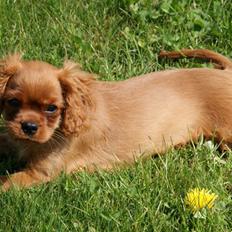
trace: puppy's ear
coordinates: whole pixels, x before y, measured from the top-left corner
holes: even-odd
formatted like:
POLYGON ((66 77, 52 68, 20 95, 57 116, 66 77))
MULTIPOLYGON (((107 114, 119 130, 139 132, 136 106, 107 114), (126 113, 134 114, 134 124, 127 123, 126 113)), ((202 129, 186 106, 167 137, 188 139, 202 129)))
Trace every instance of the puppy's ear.
POLYGON ((0 114, 2 110, 2 98, 4 94, 6 86, 10 78, 14 75, 15 75, 21 66, 21 55, 17 53, 17 54, 10 55, 4 59, 0 60, 0 114))
POLYGON ((88 113, 94 104, 91 94, 90 86, 94 81, 95 79, 93 75, 85 72, 81 70, 79 65, 70 61, 66 61, 63 68, 60 72, 58 77, 61 84, 62 89, 65 102, 65 108, 63 113, 63 117, 61 125, 61 129, 65 135, 79 134, 80 130, 88 125, 88 113))

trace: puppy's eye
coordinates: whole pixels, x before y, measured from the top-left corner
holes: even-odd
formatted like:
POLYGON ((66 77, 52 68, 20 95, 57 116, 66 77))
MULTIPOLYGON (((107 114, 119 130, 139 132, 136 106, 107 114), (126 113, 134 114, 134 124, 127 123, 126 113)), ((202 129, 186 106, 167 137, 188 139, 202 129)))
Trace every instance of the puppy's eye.
POLYGON ((12 107, 16 108, 20 107, 20 103, 21 104, 19 100, 15 98, 13 98, 8 100, 7 99, 7 104, 11 106, 12 107))
POLYGON ((50 104, 52 105, 48 105, 45 110, 46 113, 53 113, 57 111, 57 106, 55 105, 50 104))

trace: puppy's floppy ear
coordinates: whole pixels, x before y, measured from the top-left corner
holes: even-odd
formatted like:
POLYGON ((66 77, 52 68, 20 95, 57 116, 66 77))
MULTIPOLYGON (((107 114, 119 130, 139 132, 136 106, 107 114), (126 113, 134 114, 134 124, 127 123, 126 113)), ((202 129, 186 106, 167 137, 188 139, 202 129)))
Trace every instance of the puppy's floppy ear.
POLYGON ((20 63, 21 57, 21 55, 17 53, 10 55, 4 59, 0 60, 0 114, 2 110, 2 98, 4 94, 6 86, 10 78, 14 75, 15 75, 18 70, 21 66, 21 61, 20 63))
POLYGON ((94 81, 95 79, 93 75, 85 72, 81 70, 79 65, 75 63, 70 61, 66 61, 63 68, 60 72, 58 77, 61 84, 62 89, 65 102, 65 108, 63 114, 63 118, 61 124, 61 129, 65 135, 70 135, 74 134, 78 135, 80 130, 88 125, 88 113, 91 108, 94 104, 91 94, 90 86, 94 81))

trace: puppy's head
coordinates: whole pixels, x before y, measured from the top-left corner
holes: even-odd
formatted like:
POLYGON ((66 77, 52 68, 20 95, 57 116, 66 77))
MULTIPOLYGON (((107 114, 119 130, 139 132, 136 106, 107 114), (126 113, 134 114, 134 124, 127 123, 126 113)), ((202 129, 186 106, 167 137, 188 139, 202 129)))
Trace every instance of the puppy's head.
POLYGON ((89 91, 89 85, 93 79, 91 75, 84 72, 79 69, 78 65, 70 62, 66 62, 63 68, 59 69, 47 63, 36 61, 22 61, 19 55, 13 55, 1 61, 0 66, 0 109, 9 132, 14 138, 21 140, 27 140, 39 143, 45 143, 51 139, 58 128, 66 137, 74 134, 78 135, 81 129, 87 125, 87 112, 92 103, 89 91))

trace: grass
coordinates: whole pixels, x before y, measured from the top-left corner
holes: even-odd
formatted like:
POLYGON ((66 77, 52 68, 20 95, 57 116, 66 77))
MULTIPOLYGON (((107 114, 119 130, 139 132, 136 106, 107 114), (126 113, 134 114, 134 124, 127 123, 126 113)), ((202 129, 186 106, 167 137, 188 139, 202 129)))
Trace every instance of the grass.
MULTIPOLYGON (((225 159, 214 147, 210 147, 205 143, 201 141, 197 145, 175 150, 171 150, 164 155, 144 162, 139 161, 133 166, 108 173, 100 171, 93 174, 79 173, 73 176, 62 176, 51 183, 29 189, 13 190, 0 194, 0 231, 160 231, 232 231, 231 213, 232 209, 232 159, 230 153, 225 159), (219 196, 214 209, 202 211, 200 215, 193 215, 184 202, 184 198, 189 189, 194 187, 207 188, 219 196)), ((228 56, 232 57, 232 4, 230 0, 215 0, 211 1, 189 0, 165 0, 161 1, 137 0, 83 0, 77 1, 43 0, 39 1, 31 0, 2 0, 0 4, 0 57, 10 52, 23 51, 25 59, 40 59, 61 66, 65 57, 71 58, 82 64, 85 70, 99 74, 101 80, 120 80, 151 71, 170 68, 206 66, 193 61, 185 60, 176 62, 170 61, 159 61, 156 56, 161 49, 173 50, 183 48, 205 48, 212 49, 228 56)), ((0 163, 0 169, 3 170, 5 163, 0 163)))

